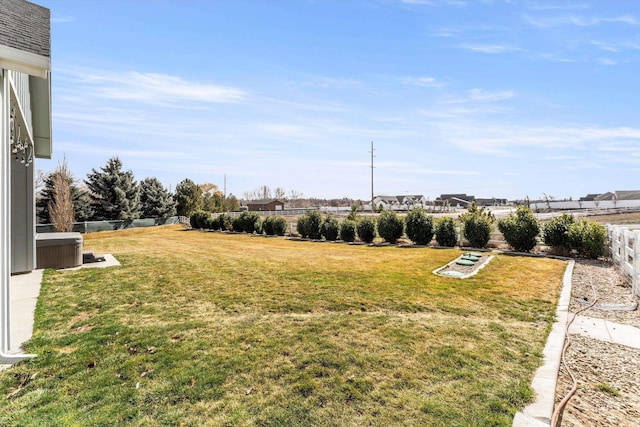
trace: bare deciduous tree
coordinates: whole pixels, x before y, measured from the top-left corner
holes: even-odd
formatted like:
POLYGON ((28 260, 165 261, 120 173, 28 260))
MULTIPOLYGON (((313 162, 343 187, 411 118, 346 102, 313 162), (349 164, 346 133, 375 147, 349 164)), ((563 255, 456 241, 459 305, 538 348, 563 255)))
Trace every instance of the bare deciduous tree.
POLYGON ((75 218, 71 184, 73 180, 72 176, 67 166, 66 159, 63 159, 54 171, 52 178, 54 190, 54 195, 49 204, 49 211, 52 224, 57 232, 68 232, 72 231, 75 218))
POLYGON ((284 189, 281 187, 276 187, 274 191, 274 198, 277 199, 281 199, 285 198, 286 193, 284 189))

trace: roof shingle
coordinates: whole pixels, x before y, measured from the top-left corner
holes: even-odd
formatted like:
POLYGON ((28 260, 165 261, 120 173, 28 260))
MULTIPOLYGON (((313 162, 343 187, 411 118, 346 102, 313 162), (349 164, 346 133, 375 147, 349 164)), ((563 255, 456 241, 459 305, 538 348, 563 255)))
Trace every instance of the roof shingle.
POLYGON ((28 52, 50 58, 50 10, 44 7, 29 2, 24 0, 0 0, 0 45, 4 45, 16 49, 28 52))

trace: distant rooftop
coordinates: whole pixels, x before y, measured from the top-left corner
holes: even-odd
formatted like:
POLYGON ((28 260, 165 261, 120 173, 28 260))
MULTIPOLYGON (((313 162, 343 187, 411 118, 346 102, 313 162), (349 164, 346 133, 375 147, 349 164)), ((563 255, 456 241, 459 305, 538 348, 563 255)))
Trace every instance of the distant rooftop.
POLYGON ((50 48, 51 44, 50 35, 50 10, 44 7, 22 0, 0 0, 0 44, 12 48, 50 58, 50 48))

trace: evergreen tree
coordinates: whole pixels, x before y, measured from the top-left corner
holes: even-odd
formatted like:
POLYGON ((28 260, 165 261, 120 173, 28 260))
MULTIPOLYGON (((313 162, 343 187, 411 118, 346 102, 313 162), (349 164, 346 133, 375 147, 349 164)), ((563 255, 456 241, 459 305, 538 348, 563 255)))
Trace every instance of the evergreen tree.
POLYGON ((175 196, 175 200, 177 204, 177 215, 184 216, 190 217, 195 212, 203 209, 203 196, 201 188, 188 178, 180 182, 176 187, 175 196))
POLYGON ((171 195, 162 185, 158 179, 154 178, 147 178, 140 183, 140 200, 142 207, 142 218, 165 218, 173 216, 176 214, 176 204, 171 195))
POLYGON ((94 211, 94 220, 132 220, 140 217, 140 199, 139 188, 136 182, 132 171, 122 171, 122 163, 118 157, 113 157, 107 161, 107 164, 98 171, 92 168, 92 173, 88 174, 88 178, 85 182, 90 190, 91 205, 94 211))
MULTIPOLYGON (((93 214, 90 204, 88 191, 84 188, 77 186, 74 178, 70 175, 69 182, 74 209, 75 221, 81 222, 90 220, 93 214)), ((49 208, 49 204, 55 197, 54 180, 55 170, 44 177, 44 187, 40 192, 36 200, 37 214, 39 223, 44 224, 51 224, 49 208)))

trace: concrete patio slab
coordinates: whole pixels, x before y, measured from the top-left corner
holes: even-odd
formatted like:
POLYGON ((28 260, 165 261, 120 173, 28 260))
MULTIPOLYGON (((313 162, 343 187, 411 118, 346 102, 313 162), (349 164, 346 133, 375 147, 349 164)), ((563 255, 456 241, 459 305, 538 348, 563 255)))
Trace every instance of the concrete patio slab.
POLYGON ((577 316, 569 330, 569 334, 576 334, 590 338, 621 345, 633 348, 640 349, 640 329, 632 326, 620 324, 606 320, 584 316, 577 316))

